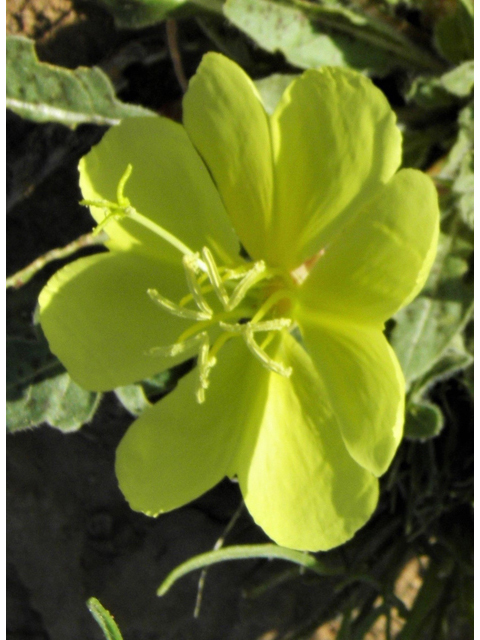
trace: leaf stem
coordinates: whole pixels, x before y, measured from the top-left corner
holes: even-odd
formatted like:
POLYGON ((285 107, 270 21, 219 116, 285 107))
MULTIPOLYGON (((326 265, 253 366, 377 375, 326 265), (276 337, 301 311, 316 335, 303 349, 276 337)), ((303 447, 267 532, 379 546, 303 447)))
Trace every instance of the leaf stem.
POLYGON ((102 233, 95 235, 91 232, 81 236, 64 247, 54 249, 39 257, 26 267, 6 279, 6 287, 7 289, 12 287, 16 289, 20 288, 32 279, 44 266, 53 261, 63 259, 68 257, 82 248, 103 244, 108 238, 106 234, 102 233))
POLYGON ((181 56, 178 44, 178 30, 176 21, 172 19, 166 19, 166 27, 167 43, 175 74, 183 93, 185 93, 188 87, 188 82, 183 68, 181 56))

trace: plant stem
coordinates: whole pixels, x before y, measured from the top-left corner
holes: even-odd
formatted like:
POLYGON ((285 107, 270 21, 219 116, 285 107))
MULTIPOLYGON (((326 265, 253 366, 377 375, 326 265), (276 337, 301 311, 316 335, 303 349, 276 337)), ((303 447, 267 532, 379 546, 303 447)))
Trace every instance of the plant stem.
POLYGON ((109 237, 104 233, 94 234, 91 232, 81 236, 64 247, 54 249, 41 256, 36 259, 29 265, 6 279, 6 289, 12 287, 16 289, 20 288, 28 282, 47 264, 53 261, 66 258, 84 247, 99 245, 104 243, 109 237))
POLYGON ((171 19, 166 19, 166 27, 167 43, 175 74, 183 93, 185 93, 188 87, 188 81, 184 72, 178 42, 178 33, 176 20, 171 19))

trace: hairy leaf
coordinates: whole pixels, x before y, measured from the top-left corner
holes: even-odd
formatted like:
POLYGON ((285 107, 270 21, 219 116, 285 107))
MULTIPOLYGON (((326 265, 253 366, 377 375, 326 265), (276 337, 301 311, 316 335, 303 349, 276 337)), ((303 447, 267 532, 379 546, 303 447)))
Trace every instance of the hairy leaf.
POLYGON ((297 0, 288 5, 269 0, 227 0, 224 6, 224 13, 231 22, 250 36, 263 48, 271 52, 281 51, 290 63, 302 68, 313 68, 324 65, 346 66, 383 76, 398 66, 419 66, 423 68, 437 67, 437 63, 426 53, 417 49, 412 43, 407 43, 404 37, 388 25, 365 14, 352 11, 339 4, 334 3, 323 5, 297 0))
POLYGON ((6 106, 23 117, 39 122, 57 122, 73 128, 81 123, 90 123, 100 125, 116 125, 125 117, 153 116, 153 112, 138 106, 124 104, 116 98, 113 88, 108 78, 100 69, 80 67, 73 71, 44 63, 38 61, 33 40, 18 36, 9 36, 7 40, 7 65, 6 69, 7 89, 6 106))
POLYGON ((410 439, 427 439, 438 435, 441 431, 444 425, 444 417, 439 407, 436 405, 427 401, 422 401, 409 404, 405 419, 404 436, 410 439))
POLYGON ((437 256, 425 288, 415 300, 396 315, 397 323, 391 334, 391 342, 396 352, 408 383, 426 374, 441 357, 456 335, 465 325, 471 314, 473 303, 473 286, 466 276, 469 268, 467 262, 472 250, 471 245, 460 233, 461 222, 455 217, 449 225, 448 232, 441 234, 437 256))
POLYGON ((100 400, 100 394, 86 391, 76 384, 58 361, 49 351, 46 341, 34 341, 17 338, 7 339, 7 430, 11 432, 34 427, 45 422, 63 431, 75 431, 92 418, 100 400))

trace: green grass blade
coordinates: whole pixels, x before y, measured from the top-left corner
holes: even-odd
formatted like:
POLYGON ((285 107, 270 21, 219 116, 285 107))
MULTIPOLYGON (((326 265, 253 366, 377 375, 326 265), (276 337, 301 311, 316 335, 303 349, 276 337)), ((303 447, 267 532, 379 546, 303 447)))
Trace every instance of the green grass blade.
POLYGON ((96 598, 92 597, 87 602, 87 607, 103 632, 106 640, 123 640, 122 636, 118 627, 110 613, 108 612, 96 598))
POLYGON ((342 572, 337 568, 327 566, 313 556, 305 552, 297 551, 271 544, 261 544, 257 545, 246 545, 232 546, 204 553, 191 558, 173 570, 159 587, 156 595, 163 596, 178 579, 191 572, 207 566, 225 561, 262 558, 286 560, 295 563, 320 575, 338 575, 342 572))

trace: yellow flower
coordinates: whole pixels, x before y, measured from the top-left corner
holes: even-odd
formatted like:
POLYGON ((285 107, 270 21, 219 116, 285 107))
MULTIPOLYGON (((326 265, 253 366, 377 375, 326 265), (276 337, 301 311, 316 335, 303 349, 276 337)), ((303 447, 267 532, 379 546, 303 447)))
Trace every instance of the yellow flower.
POLYGON ((384 322, 418 293, 433 262, 438 237, 438 204, 431 179, 417 170, 400 170, 401 136, 384 95, 364 76, 337 67, 307 71, 289 86, 272 116, 267 115, 252 82, 238 66, 221 55, 209 53, 204 58, 184 97, 184 127, 163 118, 130 119, 109 130, 101 142, 80 162, 81 188, 95 218, 109 235, 108 252, 77 260, 54 275, 40 296, 41 322, 51 346, 77 383, 91 390, 107 390, 145 378, 195 354, 199 365, 179 382, 177 388, 135 421, 118 447, 116 468, 120 486, 132 508, 153 515, 179 507, 204 493, 226 476, 237 476, 246 504, 255 521, 279 544, 298 549, 321 550, 341 544, 369 519, 378 501, 378 477, 388 468, 401 438, 404 416, 404 380, 399 364, 383 333, 384 322))

